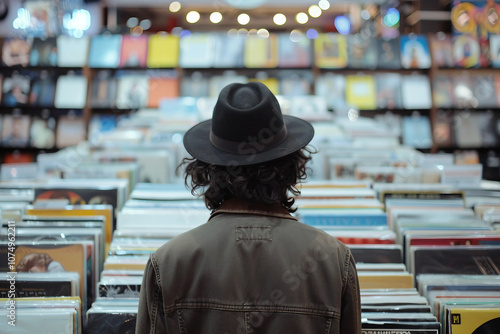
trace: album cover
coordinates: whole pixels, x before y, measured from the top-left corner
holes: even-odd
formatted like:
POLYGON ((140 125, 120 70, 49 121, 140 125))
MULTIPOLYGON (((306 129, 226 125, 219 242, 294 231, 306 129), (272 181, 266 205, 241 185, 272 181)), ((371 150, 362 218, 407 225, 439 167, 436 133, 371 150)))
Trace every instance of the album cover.
POLYGON ((490 58, 491 66, 495 68, 500 68, 500 35, 498 34, 491 34, 489 37, 489 44, 490 58))
POLYGON ((80 109, 85 107, 87 98, 87 79, 85 76, 76 74, 68 73, 70 74, 59 76, 57 80, 55 93, 54 104, 56 108, 63 108, 69 109, 73 108, 80 109))
POLYGON ((479 119, 479 127, 481 132, 482 146, 487 147, 496 147, 500 141, 500 117, 496 112, 495 114, 492 110, 488 110, 479 114, 478 113, 479 119))
POLYGON ((355 244, 357 245, 350 245, 349 248, 350 248, 356 263, 403 263, 403 257, 402 246, 397 244, 362 245, 355 244))
POLYGON ((326 100, 329 110, 337 111, 346 108, 345 88, 346 82, 345 76, 338 74, 328 73, 324 73, 317 77, 315 83, 315 95, 322 96, 326 100))
POLYGON ((307 68, 311 66, 312 62, 312 41, 304 34, 295 35, 294 37, 287 33, 280 33, 278 36, 278 52, 279 56, 278 61, 278 66, 286 68, 307 68))
POLYGON ((377 66, 377 43, 376 39, 372 38, 366 38, 361 34, 347 35, 348 62, 348 68, 365 69, 375 69, 377 66))
POLYGON ((102 277, 98 284, 98 290, 100 298, 139 298, 140 289, 142 284, 142 277, 138 276, 133 276, 129 277, 102 277))
POLYGON ((416 277, 420 274, 450 274, 473 275, 500 275, 500 271, 499 267, 500 261, 500 246, 414 246, 410 248, 410 254, 412 265, 411 271, 416 277))
POLYGON ((399 39, 400 41, 401 59, 402 67, 408 69, 425 69, 431 67, 431 58, 428 41, 426 35, 419 35, 411 34, 409 35, 401 35, 399 39))
POLYGON ((348 62, 347 41, 347 37, 339 33, 321 33, 314 41, 314 47, 315 63, 318 68, 325 68, 330 69, 347 67, 348 62))
MULTIPOLYGON (((16 298, 39 297, 77 296, 79 289, 79 274, 76 272, 64 272, 54 273, 49 276, 41 273, 29 273, 19 272, 16 276, 16 298)), ((10 269, 6 272, 1 273, 2 278, 0 281, 0 298, 8 298, 8 294, 10 285, 4 276, 9 276, 10 269)))
POLYGON ((8 107, 14 107, 25 106, 28 104, 30 88, 31 84, 31 79, 28 75, 16 72, 15 72, 10 76, 6 76, 3 78, 2 89, 2 105, 8 107))
POLYGON ((214 38, 211 33, 203 32, 193 33, 190 35, 180 39, 179 64, 181 68, 208 68, 213 66, 215 57, 214 38), (203 58, 199 56, 203 54, 203 58))
POLYGON ((478 67, 480 58, 480 46, 477 38, 469 34, 461 34, 453 37, 453 51, 455 63, 455 66, 465 68, 478 67))
POLYGON ((31 89, 29 95, 29 105, 36 107, 50 107, 54 106, 54 102, 56 85, 56 79, 55 75, 47 71, 42 71, 34 77, 31 83, 31 89))
POLYGON ((214 40, 214 44, 215 54, 213 67, 220 68, 243 68, 244 50, 245 39, 247 38, 239 35, 230 35, 226 33, 214 33, 213 36, 214 40))
MULTIPOLYGON (((41 310, 34 308, 23 308, 21 309, 16 309, 16 319, 15 326, 4 325, 2 329, 2 334, 35 333, 39 332, 48 333, 75 334, 77 331, 76 326, 77 310, 73 309, 60 308, 46 309, 41 310)), ((6 320, 8 319, 9 310, 5 309, 0 309, 0 317, 6 320)))
POLYGON ((95 145, 99 144, 102 140, 102 136, 107 133, 114 131, 117 125, 117 116, 114 114, 94 114, 90 119, 88 129, 88 139, 90 143, 95 145))
POLYGON ((473 78, 466 73, 452 77, 454 89, 454 106, 462 109, 469 108, 476 108, 479 103, 477 99, 474 95, 473 78))
POLYGON ((455 140, 458 147, 467 148, 482 147, 482 137, 480 125, 480 118, 479 114, 468 112, 470 111, 463 111, 454 113, 454 128, 455 140))
POLYGON ((453 51, 453 43, 451 35, 440 32, 430 35, 430 42, 432 61, 438 68, 451 68, 455 67, 455 63, 453 51))
POLYGON ((403 116, 402 121, 402 136, 403 144, 412 147, 416 148, 425 149, 431 148, 432 144, 432 137, 431 126, 430 121, 428 116, 415 113, 411 116, 403 116))
POLYGON ((393 39, 377 38, 377 61, 378 59, 377 67, 380 69, 400 69, 401 67, 399 39, 395 38, 393 39))
POLYGON ((80 38, 74 38, 69 36, 63 35, 59 35, 57 38, 57 66, 62 67, 72 67, 79 68, 84 67, 87 63, 87 59, 89 50, 90 40, 88 36, 83 36, 80 38))
POLYGON ((445 305, 445 320, 448 328, 452 334, 492 334, 497 332, 500 325, 500 307, 497 305, 490 305, 487 304, 483 305, 472 305, 468 306, 464 305, 445 305))
POLYGON ((437 108, 451 108, 455 106, 454 97, 454 87, 452 78, 448 76, 444 75, 438 75, 434 77, 432 84, 432 96, 435 104, 437 108))
MULTIPOLYGON (((199 98, 205 98, 209 96, 209 81, 208 76, 198 71, 196 71, 189 75, 185 74, 182 79, 180 85, 180 96, 199 98)), ((210 111, 210 119, 212 114, 210 111)))
POLYGON ((2 146, 7 147, 25 147, 29 145, 29 140, 31 117, 28 115, 3 115, 1 124, 2 126, 1 138, 1 142, 2 146))
POLYGON ((58 66, 57 57, 58 53, 57 48, 57 39, 54 37, 50 37, 45 39, 39 38, 34 38, 30 54, 30 58, 29 62, 30 66, 58 66))
POLYGON ((86 125, 83 117, 66 116, 62 116, 58 118, 56 133, 56 148, 63 148, 76 145, 86 139, 86 125))
POLYGON ((424 75, 416 74, 411 75, 406 75, 402 76, 402 95, 403 105, 405 109, 430 109, 432 106, 432 97, 430 84, 428 76, 424 75))
POLYGON ((434 141, 438 147, 443 148, 452 147, 455 142, 453 128, 453 116, 454 112, 452 111, 438 110, 436 116, 433 126, 433 137, 434 141))
POLYGON ((29 61, 31 49, 32 40, 24 38, 12 37, 8 37, 3 41, 2 52, 2 66, 21 66, 25 67, 29 65, 29 61))
POLYGON ((259 36, 250 36, 245 40, 244 51, 244 66, 248 68, 274 68, 278 66, 278 40, 277 35, 273 34, 267 38, 263 38, 259 36))
POLYGON ((390 110, 402 108, 401 86, 401 75, 394 73, 375 74, 377 93, 377 108, 380 109, 390 109, 390 110))
POLYGON ((147 106, 149 108, 158 108, 162 100, 166 99, 170 99, 179 97, 179 81, 177 77, 172 75, 156 76, 156 75, 149 78, 149 88, 147 106))
POLYGON ((497 106, 495 85, 494 80, 493 74, 479 74, 473 76, 473 94, 477 101, 477 108, 485 109, 488 108, 494 108, 497 106))
POLYGON ((112 108, 115 106, 117 83, 117 81, 112 72, 108 70, 99 70, 95 75, 92 81, 89 103, 91 108, 112 108))
POLYGON ((128 333, 134 333, 136 324, 137 312, 137 307, 103 308, 95 308, 91 308, 87 313, 87 333, 90 334, 111 333, 115 334, 128 333))
POLYGON ((120 56, 119 67, 146 67, 148 48, 148 35, 142 35, 138 36, 134 35, 123 35, 121 45, 120 52, 120 56))
POLYGON ((367 320, 362 322, 362 333, 379 334, 391 333, 398 334, 441 334, 441 327, 440 323, 436 321, 432 322, 414 322, 396 321, 398 320, 390 321, 383 321, 367 320))
POLYGON ((103 34, 92 36, 90 41, 88 59, 88 63, 89 67, 94 68, 117 68, 120 64, 120 53, 122 41, 122 35, 116 34, 103 34))
POLYGON ((45 118, 34 116, 31 123, 30 132, 30 146, 41 149, 47 149, 55 147, 55 139, 56 119, 53 117, 45 118))
POLYGON ((346 102, 349 105, 351 105, 363 110, 375 110, 377 107, 377 96, 375 78, 373 75, 346 75, 346 84, 345 88, 346 102))
POLYGON ((138 109, 146 106, 149 92, 149 78, 145 74, 135 73, 125 73, 117 75, 117 84, 116 107, 120 109, 138 109))
POLYGON ((149 36, 148 43, 147 63, 147 67, 152 68, 173 68, 178 66, 179 60, 179 43, 180 45, 179 37, 174 35, 168 34, 153 34, 149 36))
POLYGON ((478 38, 479 46, 480 50, 479 61, 479 66, 482 67, 490 67, 491 65, 491 58, 490 51, 489 38, 479 37, 478 38))
POLYGON ((312 92, 312 86, 314 78, 310 71, 296 70, 282 70, 279 74, 279 95, 288 96, 301 96, 310 95, 312 92))

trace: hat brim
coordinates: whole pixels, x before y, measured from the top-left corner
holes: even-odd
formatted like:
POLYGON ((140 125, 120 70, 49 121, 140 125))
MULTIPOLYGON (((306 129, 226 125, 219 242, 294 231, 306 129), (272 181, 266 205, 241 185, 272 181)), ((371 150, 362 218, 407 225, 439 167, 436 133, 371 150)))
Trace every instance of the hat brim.
POLYGON ((212 144, 209 139, 212 119, 200 123, 194 126, 185 133, 183 141, 186 151, 193 157, 203 162, 213 164, 226 166, 241 165, 248 165, 260 163, 273 160, 287 155, 297 151, 306 146, 312 139, 314 135, 314 130, 312 126, 309 122, 293 116, 282 115, 287 128, 287 135, 283 141, 276 146, 268 150, 261 152, 257 152, 257 150, 250 150, 249 154, 240 154, 230 153, 219 149, 212 144))

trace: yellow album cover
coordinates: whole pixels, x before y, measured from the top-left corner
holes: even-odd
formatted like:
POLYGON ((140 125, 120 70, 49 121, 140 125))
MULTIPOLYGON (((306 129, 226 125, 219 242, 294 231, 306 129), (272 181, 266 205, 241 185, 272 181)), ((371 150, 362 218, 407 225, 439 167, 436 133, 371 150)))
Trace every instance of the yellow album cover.
POLYGON ((447 324, 451 334, 483 334, 498 333, 500 326, 500 307, 484 307, 478 306, 476 307, 473 306, 469 307, 447 307, 446 312, 447 324))
POLYGON ((346 78, 346 87, 345 91, 347 104, 354 106, 362 110, 373 110, 377 109, 376 86, 375 81, 375 77, 371 75, 347 75, 346 78))
POLYGON ((152 68, 173 68, 178 66, 179 60, 179 36, 169 35, 156 34, 149 37, 148 44, 147 67, 152 68))
POLYGON ((412 273, 396 271, 398 272, 380 272, 360 271, 358 273, 359 285, 361 290, 366 289, 409 289, 414 288, 413 281, 413 277, 412 273))
POLYGON ((278 50, 277 35, 271 35, 267 38, 263 38, 258 36, 250 36, 246 39, 244 47, 244 66, 248 68, 274 68, 278 66, 278 50))
POLYGON ((322 68, 346 68, 348 63, 347 48, 347 40, 344 35, 337 33, 324 33, 319 35, 314 41, 315 62, 317 67, 322 68))

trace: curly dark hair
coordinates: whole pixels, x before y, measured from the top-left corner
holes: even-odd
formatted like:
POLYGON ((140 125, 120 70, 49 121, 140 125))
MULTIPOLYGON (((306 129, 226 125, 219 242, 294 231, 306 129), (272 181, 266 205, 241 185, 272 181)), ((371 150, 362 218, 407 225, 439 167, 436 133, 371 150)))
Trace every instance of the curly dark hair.
POLYGON ((305 147, 300 150, 283 157, 270 161, 258 164, 239 166, 224 166, 206 163, 193 158, 185 158, 179 166, 187 165, 185 171, 185 184, 190 187, 193 195, 203 195, 205 203, 208 209, 215 210, 228 198, 240 198, 250 201, 256 201, 268 204, 275 204, 279 203, 290 212, 295 212, 296 208, 292 207, 295 202, 293 196, 299 195, 300 191, 295 186, 307 177, 306 173, 308 169, 305 164, 311 159, 311 154, 316 152, 311 148, 305 147))

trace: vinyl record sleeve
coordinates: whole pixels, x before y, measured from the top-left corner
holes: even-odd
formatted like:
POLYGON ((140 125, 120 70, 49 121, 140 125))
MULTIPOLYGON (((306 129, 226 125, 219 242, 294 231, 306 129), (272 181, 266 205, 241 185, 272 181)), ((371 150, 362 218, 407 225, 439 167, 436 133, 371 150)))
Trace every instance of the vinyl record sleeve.
POLYGON ((344 68, 348 66, 347 37, 339 33, 321 33, 314 41, 314 47, 315 63, 318 68, 327 68, 331 69, 338 68, 344 68))
POLYGON ((89 67, 94 68, 117 68, 120 63, 120 54, 122 39, 122 35, 114 34, 103 34, 101 35, 96 35, 91 37, 89 48, 88 63, 89 67))

